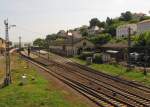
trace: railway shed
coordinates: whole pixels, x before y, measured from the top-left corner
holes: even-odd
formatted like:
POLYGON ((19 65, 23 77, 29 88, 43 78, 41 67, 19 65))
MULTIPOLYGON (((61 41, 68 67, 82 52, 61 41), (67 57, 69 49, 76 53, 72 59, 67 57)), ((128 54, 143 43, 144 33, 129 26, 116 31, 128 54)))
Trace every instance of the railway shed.
POLYGON ((119 43, 111 44, 113 43, 109 43, 99 46, 97 46, 97 49, 101 52, 102 52, 103 57, 104 61, 105 62, 109 62, 112 58, 116 60, 117 62, 127 60, 127 53, 128 45, 126 44, 119 43))
POLYGON ((84 50, 92 50, 96 47, 95 46, 92 42, 89 41, 85 38, 68 38, 70 39, 66 39, 61 41, 53 41, 50 45, 49 47, 52 52, 62 55, 66 56, 70 56, 79 54, 84 50))

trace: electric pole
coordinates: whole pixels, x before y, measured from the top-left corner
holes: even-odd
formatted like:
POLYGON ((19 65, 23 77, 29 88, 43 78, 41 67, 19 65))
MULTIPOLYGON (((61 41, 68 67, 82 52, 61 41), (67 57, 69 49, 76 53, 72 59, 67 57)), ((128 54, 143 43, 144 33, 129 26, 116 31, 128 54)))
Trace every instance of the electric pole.
POLYGON ((19 37, 19 50, 21 50, 21 39, 22 39, 20 35, 19 37))
POLYGON ((128 59, 127 63, 128 71, 130 70, 130 53, 131 41, 131 28, 129 26, 128 31, 128 59))
POLYGON ((9 35, 8 28, 9 30, 8 25, 8 19, 6 20, 4 20, 5 28, 5 42, 6 40, 5 45, 6 43, 5 51, 6 65, 6 72, 5 70, 6 74, 5 76, 4 83, 5 85, 9 85, 11 82, 11 78, 10 65, 10 60, 9 47, 10 42, 9 41, 9 35))

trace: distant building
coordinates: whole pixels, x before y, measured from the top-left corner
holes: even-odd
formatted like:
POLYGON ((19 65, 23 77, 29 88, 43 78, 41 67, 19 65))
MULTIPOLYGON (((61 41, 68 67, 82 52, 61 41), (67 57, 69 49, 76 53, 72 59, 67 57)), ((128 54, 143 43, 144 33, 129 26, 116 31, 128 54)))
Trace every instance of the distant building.
POLYGON ((116 38, 118 39, 123 38, 127 38, 129 34, 128 29, 131 28, 131 34, 136 34, 137 30, 137 24, 125 24, 127 25, 122 25, 117 28, 116 31, 116 38))
POLYGON ((140 18, 139 19, 142 17, 146 16, 147 15, 143 13, 134 13, 133 16, 133 18, 138 18, 136 19, 140 18))
POLYGON ((4 54, 5 48, 6 47, 5 40, 1 38, 0 39, 0 55, 3 54, 4 54))
POLYGON ((104 28, 101 28, 97 26, 92 26, 94 27, 90 28, 88 32, 90 33, 88 34, 98 34, 102 32, 103 30, 104 32, 104 28))
POLYGON ((82 38, 82 36, 80 32, 81 31, 73 31, 71 32, 73 37, 76 38, 82 38))
POLYGON ((138 34, 148 31, 150 31, 150 18, 149 20, 145 20, 138 23, 137 26, 137 32, 138 34))
POLYGON ((60 41, 55 41, 50 44, 50 50, 55 53, 62 55, 69 56, 80 54, 82 51, 83 50, 87 49, 90 50, 94 49, 95 46, 93 46, 95 45, 86 39, 84 38, 74 38, 72 39, 68 39, 60 41))
MULTIPOLYGON (((33 43, 31 42, 22 42, 21 45, 21 47, 25 48, 23 47, 27 47, 30 46, 28 45, 33 46, 33 43)), ((19 48, 19 42, 13 42, 12 45, 12 47, 19 48)))

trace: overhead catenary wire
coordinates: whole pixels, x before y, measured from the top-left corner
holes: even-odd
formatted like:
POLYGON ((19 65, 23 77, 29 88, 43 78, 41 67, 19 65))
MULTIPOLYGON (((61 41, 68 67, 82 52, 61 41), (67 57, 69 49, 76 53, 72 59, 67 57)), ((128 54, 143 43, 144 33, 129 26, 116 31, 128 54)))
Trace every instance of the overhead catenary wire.
POLYGON ((23 27, 19 25, 17 25, 17 28, 21 30, 29 32, 40 35, 47 35, 36 31, 34 31, 25 27, 23 27))

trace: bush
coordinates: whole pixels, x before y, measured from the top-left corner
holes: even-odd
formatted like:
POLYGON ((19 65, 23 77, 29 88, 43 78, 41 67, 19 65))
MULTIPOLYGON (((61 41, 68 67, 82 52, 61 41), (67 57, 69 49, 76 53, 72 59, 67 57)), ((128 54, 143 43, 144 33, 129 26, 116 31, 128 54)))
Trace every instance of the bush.
POLYGON ((82 52, 80 56, 78 57, 81 59, 86 60, 87 57, 92 57, 94 53, 92 52, 82 52))
POLYGON ((110 34, 101 34, 99 35, 92 36, 91 38, 88 39, 93 43, 96 44, 101 44, 101 45, 106 43, 112 39, 110 34))
POLYGON ((103 54, 97 53, 93 55, 93 62, 98 63, 102 63, 102 55, 103 54))

